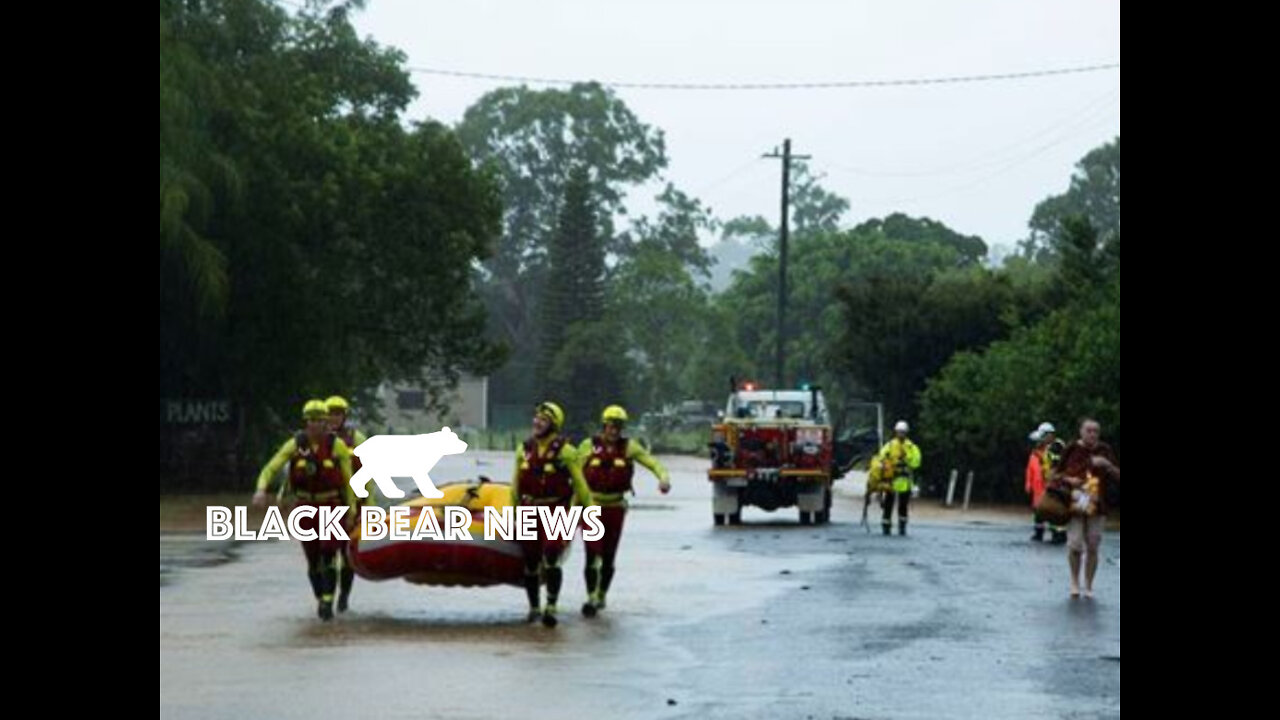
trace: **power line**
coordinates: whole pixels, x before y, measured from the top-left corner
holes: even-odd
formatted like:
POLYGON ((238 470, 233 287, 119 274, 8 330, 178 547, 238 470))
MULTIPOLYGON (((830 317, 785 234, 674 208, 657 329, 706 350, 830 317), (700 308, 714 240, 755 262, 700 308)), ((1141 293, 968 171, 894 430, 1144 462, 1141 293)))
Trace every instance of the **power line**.
POLYGON ((760 158, 752 158, 720 178, 694 191, 694 196, 701 196, 717 188, 749 171, 754 170, 761 166, 760 158))
POLYGON ((899 205, 903 206, 965 192, 984 184, 995 178, 1012 171, 1059 145, 1083 135, 1083 131, 1092 132, 1115 120, 1113 112, 1095 118, 1073 128, 1074 132, 1069 132, 1038 147, 1029 153, 1005 162, 995 170, 972 181, 936 192, 912 197, 886 198, 863 198, 859 203, 876 207, 899 205))
POLYGON ((1110 115, 1114 108, 1113 101, 1118 100, 1121 91, 1118 87, 1103 95, 1095 98, 1082 107, 1075 115, 1062 118, 1032 135, 1013 143, 976 157, 946 166, 929 170, 913 171, 895 171, 829 164, 823 165, 828 169, 857 176, 888 178, 923 178, 968 173, 1000 165, 1018 150, 1054 133, 1060 129, 1072 127, 1091 121, 1101 114, 1110 115))
MULTIPOLYGON (((1014 80, 1105 71, 1120 68, 1119 62, 1113 63, 1025 72, 924 78, 783 83, 690 83, 593 81, 610 88, 700 91, 837 89, 956 84, 1014 80)), ((416 73, 452 77, 529 84, 569 86, 587 81, 471 72, 410 66, 409 70, 416 73)))

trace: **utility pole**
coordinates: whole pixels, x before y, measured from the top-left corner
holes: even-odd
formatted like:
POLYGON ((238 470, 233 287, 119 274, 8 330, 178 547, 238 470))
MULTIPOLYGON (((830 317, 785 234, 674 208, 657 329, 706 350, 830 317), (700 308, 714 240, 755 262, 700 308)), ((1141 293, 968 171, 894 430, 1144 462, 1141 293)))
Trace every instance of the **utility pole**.
POLYGON ((791 155, 791 142, 789 138, 784 140, 782 155, 775 151, 762 157, 769 158, 782 158, 781 218, 779 252, 779 283, 777 321, 776 348, 775 389, 785 389, 784 379, 785 355, 785 334, 786 330, 785 317, 787 294, 787 261, 789 230, 789 183, 791 162, 795 159, 810 159, 810 155, 791 155))

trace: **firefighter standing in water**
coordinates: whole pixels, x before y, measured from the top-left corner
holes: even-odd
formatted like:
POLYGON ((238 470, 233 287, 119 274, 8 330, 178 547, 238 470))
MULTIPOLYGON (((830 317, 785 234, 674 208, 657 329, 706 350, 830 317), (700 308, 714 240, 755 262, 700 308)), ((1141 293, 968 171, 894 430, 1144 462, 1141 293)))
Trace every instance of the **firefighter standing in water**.
POLYGON ((882 530, 884 535, 891 535, 892 517, 895 501, 898 507, 898 517, 899 535, 906 535, 908 516, 908 506, 912 491, 914 474, 921 466, 921 451, 908 437, 909 427, 906 421, 899 420, 894 427, 895 435, 881 450, 877 456, 882 465, 882 478, 891 484, 889 491, 883 494, 882 507, 882 530))
POLYGON ((584 464, 583 473, 594 498, 601 507, 601 519, 605 532, 600 540, 584 542, 586 549, 585 576, 588 598, 581 611, 585 616, 592 617, 605 608, 605 598, 615 571, 615 560, 627 509, 626 493, 634 492, 632 482, 636 462, 640 463, 658 477, 660 490, 664 495, 670 491, 669 476, 664 467, 654 459, 639 442, 621 435, 628 419, 625 408, 612 404, 602 412, 602 433, 583 441, 579 449, 579 456, 584 464))
MULTIPOLYGON (((348 483, 352 474, 350 448, 330 430, 327 408, 323 400, 313 399, 305 404, 303 412, 306 427, 283 444, 259 474, 253 505, 260 507, 268 503, 267 491, 274 476, 287 465, 289 485, 299 505, 317 507, 317 515, 301 518, 298 526, 301 531, 319 531, 319 508, 346 506, 349 510, 344 516, 344 528, 349 530, 353 525, 355 514, 355 497, 348 483)), ((333 618, 333 600, 337 577, 336 558, 345 541, 336 538, 324 539, 301 541, 308 568, 308 576, 318 604, 317 612, 322 621, 333 618)))
MULTIPOLYGON (((575 497, 582 506, 594 505, 591 494, 581 470, 577 449, 559 433, 564 428, 565 416, 560 406, 552 402, 543 402, 536 407, 532 425, 532 434, 516 451, 516 460, 511 487, 511 502, 513 506, 569 506, 575 497)), ((555 627, 557 623, 557 602, 563 579, 560 561, 569 541, 548 538, 546 529, 539 521, 537 539, 520 542, 524 559, 524 582, 530 606, 528 621, 534 622, 540 619, 545 627, 555 627), (547 584, 547 603, 544 609, 540 601, 540 574, 547 584)))

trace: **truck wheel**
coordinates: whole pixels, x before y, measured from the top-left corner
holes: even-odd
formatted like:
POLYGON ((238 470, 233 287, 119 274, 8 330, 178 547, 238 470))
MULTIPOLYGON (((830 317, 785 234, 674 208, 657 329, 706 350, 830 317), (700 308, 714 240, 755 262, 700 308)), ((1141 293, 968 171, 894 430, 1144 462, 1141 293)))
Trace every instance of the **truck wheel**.
POLYGON ((799 516, 799 521, 801 525, 811 525, 813 521, 813 514, 808 511, 800 511, 799 516))
POLYGON ((734 525, 741 525, 741 511, 733 513, 728 516, 729 524, 734 525))
POLYGON ((829 524, 829 510, 823 510, 815 512, 815 520, 817 524, 829 524))
POLYGON ((725 524, 726 516, 718 513, 713 513, 714 526, 721 526, 725 524))

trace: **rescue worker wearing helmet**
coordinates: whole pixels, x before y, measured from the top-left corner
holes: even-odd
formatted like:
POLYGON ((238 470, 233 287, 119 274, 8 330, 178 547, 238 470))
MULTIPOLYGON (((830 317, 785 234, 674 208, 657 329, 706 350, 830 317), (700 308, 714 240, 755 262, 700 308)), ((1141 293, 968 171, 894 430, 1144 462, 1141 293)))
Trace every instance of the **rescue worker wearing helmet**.
MULTIPOLYGON (((327 406, 323 400, 312 399, 303 408, 304 429, 285 442, 262 470, 258 478, 253 504, 259 507, 267 505, 267 491, 273 478, 288 466, 288 484, 298 504, 317 508, 345 506, 349 509, 343 517, 344 529, 351 530, 355 521, 355 496, 348 484, 352 473, 350 448, 330 430, 327 406)), ((318 606, 317 613, 323 621, 333 618, 333 600, 337 577, 336 558, 345 541, 335 538, 325 540, 318 538, 301 542, 308 567, 308 575, 318 606)), ((299 518, 298 529, 319 532, 319 515, 299 518)))
POLYGON ((880 462, 882 479, 890 484, 889 490, 883 493, 882 506, 882 530, 884 535, 891 535, 892 518, 895 501, 898 507, 898 517, 899 535, 906 535, 909 502, 913 486, 914 475, 921 465, 921 452, 918 446, 908 438, 909 427, 906 421, 900 420, 894 426, 895 437, 884 445, 875 458, 880 462))
MULTIPOLYGON (((532 435, 516 449, 516 459, 511 486, 511 505, 516 506, 557 506, 568 507, 575 498, 583 507, 595 504, 582 472, 577 448, 560 435, 565 423, 565 413, 557 403, 543 402, 536 407, 532 423, 532 435)), ((540 620, 547 627, 555 627, 557 623, 557 602, 564 575, 559 565, 569 541, 549 538, 540 521, 536 540, 520 541, 524 559, 524 582, 530 606, 528 622, 540 620), (541 579, 545 579, 547 587, 546 607, 541 606, 541 579)))
MULTIPOLYGON (((1058 462, 1060 442, 1056 442, 1056 430, 1051 423, 1043 422, 1028 437, 1034 445, 1026 469, 1025 491, 1031 496, 1033 512, 1034 529, 1030 540, 1037 542, 1043 542, 1046 520, 1035 509, 1047 488, 1048 479, 1052 470, 1058 462)), ((1066 538, 1065 527, 1055 524, 1051 526, 1053 543, 1063 543, 1066 538)))
POLYGON ((601 507, 601 520, 605 530, 603 537, 594 541, 584 541, 586 552, 585 577, 588 599, 581 609, 584 616, 593 617, 605 607, 605 598, 615 571, 615 560, 627 509, 626 493, 634 491, 632 483, 636 462, 647 468, 659 479, 659 489, 664 495, 670 491, 669 475, 664 467, 638 442, 622 435, 628 417, 625 409, 618 405, 611 405, 602 412, 602 432, 583 441, 579 449, 584 475, 595 500, 601 507))
MULTIPOLYGON (((353 450, 367 439, 366 435, 348 422, 350 406, 347 400, 340 396, 335 395, 328 398, 325 402, 329 416, 330 428, 347 447, 353 450)), ((343 546, 338 556, 340 562, 339 579, 339 592, 337 600, 337 610, 340 614, 349 608, 349 599, 354 579, 354 573, 347 555, 348 543, 343 541, 343 546)), ((371 491, 369 497, 363 500, 357 496, 355 509, 358 514, 361 506, 372 503, 375 496, 371 491)), ((352 472, 359 472, 361 465, 360 459, 353 454, 351 458, 352 472)), ((370 480, 375 490, 377 484, 370 480)))

